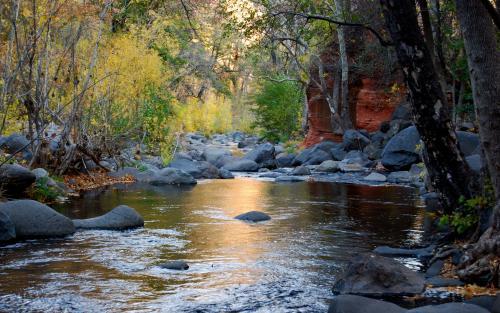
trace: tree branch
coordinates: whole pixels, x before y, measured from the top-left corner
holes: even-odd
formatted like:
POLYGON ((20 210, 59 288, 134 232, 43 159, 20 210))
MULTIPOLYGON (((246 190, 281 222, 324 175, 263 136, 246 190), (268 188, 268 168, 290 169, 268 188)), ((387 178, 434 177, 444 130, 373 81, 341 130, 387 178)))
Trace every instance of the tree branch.
MULTIPOLYGON (((358 23, 353 23, 342 21, 338 21, 326 16, 315 14, 304 13, 300 12, 283 11, 272 14, 274 16, 286 14, 287 15, 299 16, 305 18, 309 20, 310 19, 326 21, 330 23, 343 26, 358 27, 364 28, 370 32, 377 38, 381 45, 385 47, 394 45, 393 43, 384 39, 381 34, 379 34, 376 30, 369 26, 364 24, 358 23)), ((483 0, 486 1, 488 0, 483 0)))

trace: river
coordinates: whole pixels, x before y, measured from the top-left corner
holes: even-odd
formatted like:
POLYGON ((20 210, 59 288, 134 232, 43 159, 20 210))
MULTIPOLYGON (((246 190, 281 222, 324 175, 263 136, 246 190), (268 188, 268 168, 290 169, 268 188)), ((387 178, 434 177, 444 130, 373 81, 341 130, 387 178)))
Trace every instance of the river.
MULTIPOLYGON (((27 241, 0 247, 0 311, 13 312, 325 312, 332 297, 331 288, 335 277, 355 253, 370 251, 377 245, 413 245, 421 240, 425 214, 415 189, 395 186, 366 186, 320 182, 278 183, 252 178, 239 177, 233 180, 207 180, 188 188, 141 185, 115 185, 104 190, 89 192, 82 197, 55 208, 71 218, 85 218, 100 215, 122 203, 134 207, 144 218, 146 227, 128 231, 84 231, 67 238, 27 241), (232 217, 251 210, 264 211, 272 217, 270 221, 254 224, 238 221, 232 217), (190 270, 179 272, 159 268, 157 264, 171 260, 186 260, 190 266, 190 270)), ((417 261, 403 260, 409 266, 418 266, 417 261)))

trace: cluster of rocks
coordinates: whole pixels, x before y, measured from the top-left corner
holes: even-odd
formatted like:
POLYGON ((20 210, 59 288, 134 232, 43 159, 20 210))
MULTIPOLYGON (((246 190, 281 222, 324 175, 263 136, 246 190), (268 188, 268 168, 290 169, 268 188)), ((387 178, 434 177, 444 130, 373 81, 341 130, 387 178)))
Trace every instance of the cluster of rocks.
POLYGON ((433 263, 428 268, 425 273, 413 271, 391 258, 378 255, 376 252, 392 256, 431 256, 433 247, 417 249, 398 249, 387 247, 375 248, 375 254, 362 254, 353 258, 344 272, 337 277, 334 283, 333 292, 336 296, 329 307, 329 313, 396 312, 416 312, 429 313, 433 312, 448 313, 460 312, 465 313, 477 313, 500 312, 500 295, 490 297, 486 296, 474 298, 464 302, 455 302, 436 305, 424 305, 409 309, 404 308, 394 303, 415 307, 415 303, 405 303, 405 297, 416 297, 424 301, 425 297, 417 297, 424 294, 426 287, 456 286, 458 284, 453 279, 439 278, 440 268, 433 263))
POLYGON ((134 209, 124 205, 119 206, 104 215, 94 218, 80 220, 78 219, 72 220, 44 204, 33 200, 15 200, 0 203, 0 243, 16 240, 43 238, 61 237, 72 235, 76 230, 83 229, 93 229, 122 230, 144 226, 144 220, 134 209))

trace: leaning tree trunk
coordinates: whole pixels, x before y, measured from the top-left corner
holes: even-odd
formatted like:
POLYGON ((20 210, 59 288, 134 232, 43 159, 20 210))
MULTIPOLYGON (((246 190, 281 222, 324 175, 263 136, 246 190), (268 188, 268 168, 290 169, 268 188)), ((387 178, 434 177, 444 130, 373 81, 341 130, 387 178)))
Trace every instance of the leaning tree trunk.
POLYGON ((484 284, 490 281, 500 286, 499 267, 498 261, 500 254, 500 52, 497 47, 496 29, 485 8, 480 1, 462 0, 456 0, 458 18, 465 42, 465 47, 469 69, 475 107, 479 125, 480 138, 492 184, 495 192, 496 202, 492 217, 492 227, 486 231, 480 239, 467 254, 466 261, 463 265, 464 269, 458 272, 462 279, 472 281, 483 280, 484 284))
POLYGON ((400 65, 402 67, 408 89, 411 106, 417 129, 424 144, 424 161, 433 187, 440 192, 445 212, 449 213, 458 207, 459 198, 464 195, 467 199, 471 196, 470 171, 458 147, 456 135, 453 129, 445 96, 442 90, 428 50, 418 25, 415 1, 411 0, 381 0, 387 26, 394 43, 400 65))

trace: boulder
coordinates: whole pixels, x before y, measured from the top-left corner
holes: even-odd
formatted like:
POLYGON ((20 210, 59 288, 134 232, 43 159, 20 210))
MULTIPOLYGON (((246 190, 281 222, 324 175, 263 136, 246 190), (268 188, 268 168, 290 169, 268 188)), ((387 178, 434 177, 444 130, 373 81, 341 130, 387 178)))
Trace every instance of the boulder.
POLYGON ((420 294, 424 289, 425 282, 423 277, 419 274, 409 269, 395 260, 373 254, 362 254, 354 257, 343 274, 338 277, 334 283, 333 292, 336 294, 351 294, 375 297, 408 296, 420 294))
POLYGON ((388 182, 393 183, 409 183, 411 180, 411 176, 409 171, 399 171, 395 172, 391 172, 388 176, 387 178, 388 182))
POLYGON ((24 135, 18 133, 14 133, 7 137, 4 137, 3 143, 0 143, 0 149, 2 149, 7 153, 11 154, 21 152, 28 151, 30 142, 24 135))
POLYGON ((462 131, 458 131, 457 134, 457 138, 459 145, 460 150, 461 150, 464 155, 465 156, 469 156, 473 154, 479 146, 480 144, 480 140, 478 135, 474 133, 462 131))
POLYGON ((35 174, 34 174, 26 168, 16 164, 5 164, 0 167, 0 190, 2 190, 8 194, 21 194, 35 182, 36 178, 35 174))
POLYGON ((352 295, 339 295, 333 299, 329 307, 328 313, 402 313, 407 311, 400 307, 395 304, 388 302, 360 296, 352 295))
POLYGON ((496 293, 498 294, 495 296, 481 296, 475 297, 464 302, 472 304, 479 306, 488 310, 489 312, 494 313, 500 313, 500 293, 496 293))
POLYGON ((224 168, 220 168, 222 169, 219 169, 219 174, 221 179, 233 179, 234 177, 234 175, 228 170, 224 168))
POLYGON ((478 154, 473 154, 475 155, 466 156, 465 159, 471 170, 478 174, 480 174, 484 167, 484 164, 480 155, 478 154))
POLYGON ((112 230, 121 230, 135 228, 144 226, 144 221, 141 215, 140 215, 132 208, 128 206, 124 205, 120 205, 107 213, 101 216, 96 217, 87 219, 76 219, 72 221, 77 229, 89 229, 112 230))
POLYGON ((271 219, 271 217, 265 213, 258 211, 249 211, 251 212, 244 213, 239 215, 235 217, 235 219, 252 222, 259 222, 269 220, 271 219))
POLYGON ((247 153, 243 158, 249 160, 253 161, 256 163, 263 163, 267 161, 271 160, 274 158, 275 148, 271 143, 265 143, 258 146, 254 149, 247 153))
POLYGON ((349 129, 344 132, 343 139, 343 147, 345 151, 358 150, 363 150, 369 143, 370 145, 370 139, 357 130, 349 129))
POLYGON ((382 153, 382 149, 379 144, 371 143, 364 148, 363 151, 367 156, 370 160, 376 160, 381 158, 382 153))
POLYGON ((108 175, 112 177, 118 178, 126 176, 131 176, 135 178, 140 172, 137 168, 133 167, 125 167, 113 172, 109 173, 108 175))
POLYGON ((197 183, 193 176, 181 170, 174 168, 164 168, 158 172, 155 176, 150 178, 150 184, 158 186, 163 185, 192 185, 197 183))
POLYGON ((203 159, 217 166, 216 162, 217 164, 218 159, 224 156, 231 156, 231 152, 228 150, 223 149, 214 147, 208 147, 206 148, 205 148, 202 154, 203 159))
POLYGON ((4 241, 8 241, 16 238, 15 226, 7 214, 1 211, 0 212, 0 242, 4 241))
POLYGON ((292 166, 298 166, 304 164, 308 161, 312 154, 313 149, 312 148, 308 148, 301 151, 297 154, 292 163, 292 166))
POLYGON ((332 159, 331 154, 317 147, 316 147, 311 150, 309 156, 305 162, 301 163, 301 165, 318 165, 325 161, 330 160, 332 159))
POLYGON ((220 177, 220 173, 219 169, 210 163, 206 161, 201 161, 196 163, 197 166, 200 171, 200 176, 194 178, 214 179, 218 178, 220 177))
POLYGON ((406 311, 409 313, 489 313, 489 311, 479 306, 471 304, 465 303, 451 302, 453 303, 449 303, 437 305, 433 305, 425 306, 413 309, 406 311))
POLYGON ((255 162, 251 160, 247 159, 236 159, 224 165, 224 168, 230 171, 241 172, 255 172, 259 169, 259 165, 255 162))
POLYGON ((419 154, 417 150, 417 146, 420 142, 420 137, 417 130, 413 125, 400 132, 392 138, 389 141, 382 152, 382 157, 381 162, 384 167, 392 171, 396 171, 409 169, 411 165, 418 162, 420 158, 419 154))
POLYGON ((300 176, 310 175, 311 173, 311 171, 305 166, 299 166, 292 170, 291 175, 300 176))
POLYGON ((386 182, 387 180, 386 176, 382 174, 374 172, 372 172, 367 176, 363 178, 363 180, 373 182, 386 182))
POLYGON ((276 172, 265 172, 267 173, 260 174, 259 177, 264 178, 276 178, 283 175, 282 173, 276 172))
POLYGON ((296 156, 295 154, 281 153, 277 155, 276 158, 275 162, 277 167, 291 167, 296 156))
POLYGON ((165 269, 174 270, 187 270, 189 269, 189 265, 186 262, 182 261, 171 261, 157 265, 160 267, 165 269))
POLYGON ((189 174, 195 178, 202 178, 202 173, 199 167, 198 168, 198 164, 193 161, 186 158, 174 158, 167 167, 175 168, 183 171, 189 174))
POLYGON ((21 239, 39 238, 60 237, 72 234, 75 232, 75 227, 72 221, 49 207, 43 204, 33 200, 17 200, 3 203, 0 204, 0 212, 2 212, 8 216, 15 227, 16 238, 21 239))
POLYGON ((210 163, 212 164, 218 168, 221 168, 230 163, 240 159, 240 158, 235 157, 226 155, 224 155, 217 159, 218 160, 214 163, 210 163))
POLYGON ((37 181, 41 179, 49 176, 48 172, 45 169, 41 168, 36 168, 31 171, 35 176, 37 181))
POLYGON ((345 172, 359 172, 364 170, 363 166, 361 164, 357 163, 350 163, 346 161, 342 161, 338 163, 340 171, 345 172))
POLYGON ((316 171, 323 172, 335 172, 339 171, 339 168, 338 161, 329 160, 322 162, 316 169, 316 171))
POLYGON ((341 145, 342 144, 331 141, 325 140, 327 141, 323 141, 315 145, 314 148, 317 148, 326 152, 329 153, 331 149, 336 148, 336 147, 341 145))
POLYGON ((347 153, 344 149, 343 146, 344 145, 338 145, 338 146, 331 149, 330 148, 330 153, 334 161, 342 161, 347 153))

